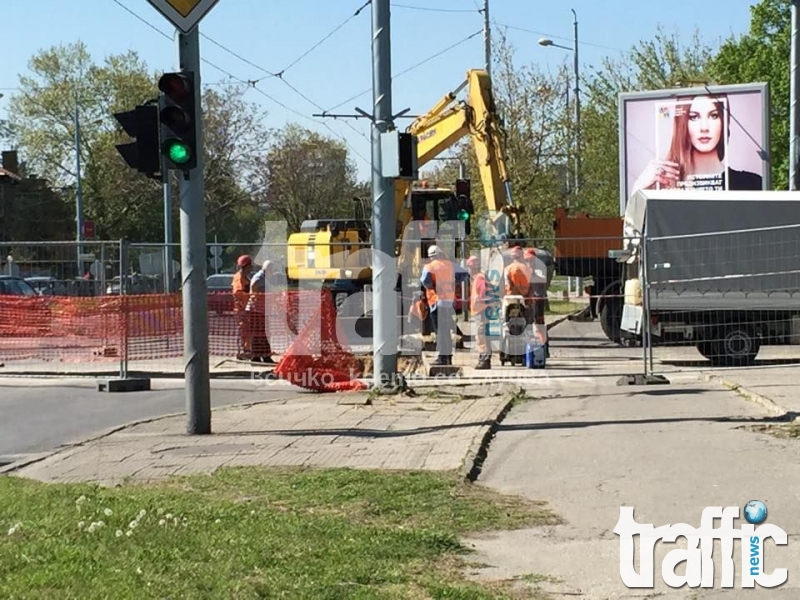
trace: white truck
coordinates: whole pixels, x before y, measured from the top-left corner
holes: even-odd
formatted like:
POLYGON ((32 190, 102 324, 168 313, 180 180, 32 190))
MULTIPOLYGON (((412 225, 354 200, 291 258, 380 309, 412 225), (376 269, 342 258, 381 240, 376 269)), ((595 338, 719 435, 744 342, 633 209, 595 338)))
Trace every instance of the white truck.
POLYGON ((800 344, 800 192, 770 191, 709 191, 660 190, 656 191, 637 191, 628 202, 624 219, 624 249, 613 256, 622 263, 625 294, 621 328, 623 337, 642 340, 645 316, 649 314, 649 331, 653 345, 695 345, 701 354, 717 366, 743 366, 753 363, 762 345, 800 344))

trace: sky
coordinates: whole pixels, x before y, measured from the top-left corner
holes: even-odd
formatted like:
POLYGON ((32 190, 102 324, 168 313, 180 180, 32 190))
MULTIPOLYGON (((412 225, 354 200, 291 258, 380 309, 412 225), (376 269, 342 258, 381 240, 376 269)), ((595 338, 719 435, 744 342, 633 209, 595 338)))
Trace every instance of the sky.
MULTIPOLYGON (((369 120, 314 118, 320 112, 354 114, 356 106, 370 113, 372 77, 371 52, 371 10, 364 0, 219 0, 200 24, 203 85, 223 85, 231 80, 258 81, 245 92, 245 98, 268 111, 265 124, 273 129, 292 122, 346 142, 357 165, 360 180, 369 179, 369 120), (283 71, 283 78, 269 75, 283 71)), ((515 49, 518 63, 536 63, 541 69, 555 71, 562 63, 574 60, 570 50, 539 46, 538 39, 548 37, 565 46, 573 47, 573 9, 577 12, 580 69, 599 66, 604 56, 619 57, 636 42, 653 37, 659 25, 688 41, 697 29, 709 44, 748 31, 751 0, 725 0, 725 11, 719 2, 704 0, 671 0, 666 4, 649 0, 574 0, 567 2, 536 0, 488 0, 493 30, 503 29, 515 49)), ((108 55, 136 50, 152 71, 175 68, 174 27, 145 0, 1 0, 3 24, 3 67, 0 71, 0 117, 4 118, 20 75, 27 73, 29 59, 43 48, 83 41, 98 62, 108 55)), ((422 114, 465 79, 467 69, 484 67, 482 0, 393 0, 391 11, 393 113, 409 108, 411 114, 422 114)), ((398 126, 405 127, 410 121, 401 119, 398 126)))

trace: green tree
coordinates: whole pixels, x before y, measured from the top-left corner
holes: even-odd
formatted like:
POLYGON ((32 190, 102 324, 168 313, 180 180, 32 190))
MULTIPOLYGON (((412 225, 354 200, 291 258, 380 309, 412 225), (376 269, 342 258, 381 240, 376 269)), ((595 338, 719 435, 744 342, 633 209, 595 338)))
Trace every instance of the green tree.
MULTIPOLYGON (((99 65, 93 62, 84 44, 78 43, 46 49, 32 58, 29 65, 30 73, 19 78, 20 93, 11 99, 11 130, 28 170, 48 180, 70 205, 74 206, 76 174, 75 153, 75 111, 77 105, 81 134, 82 185, 85 217, 95 221, 98 236, 108 239, 123 238, 133 241, 158 242, 163 240, 163 197, 160 183, 146 178, 128 167, 114 147, 125 139, 112 116, 158 96, 156 84, 159 73, 152 73, 134 51, 107 57, 99 65)), ((206 165, 205 186, 208 233, 212 236, 255 240, 261 227, 259 214, 251 192, 257 160, 267 149, 269 133, 261 124, 263 115, 255 106, 243 100, 243 87, 230 85, 218 90, 208 89, 203 92, 203 110, 206 165)), ((175 192, 173 207, 174 239, 178 239, 178 196, 175 192)))
POLYGON ((209 240, 218 235, 220 240, 247 242, 256 241, 263 232, 263 212, 260 208, 257 190, 260 163, 271 143, 272 133, 262 125, 265 114, 255 105, 244 101, 245 86, 237 85, 227 85, 220 88, 208 88, 203 95, 205 165, 204 169, 205 185, 206 221, 209 240))
POLYGON ((582 158, 582 188, 575 207, 597 216, 613 216, 619 214, 619 120, 618 97, 623 92, 665 89, 710 83, 709 65, 714 55, 712 47, 706 44, 696 32, 688 45, 681 44, 677 34, 669 34, 660 28, 653 39, 639 42, 621 60, 604 59, 600 68, 581 79, 585 100, 582 116, 581 154, 582 158))
POLYGON ((751 8, 751 21, 748 33, 727 39, 711 62, 709 71, 718 84, 768 82, 770 87, 771 121, 771 146, 770 150, 772 186, 776 189, 788 189, 789 153, 788 154, 790 95, 790 58, 791 0, 762 0, 751 8))
POLYGON ((259 189, 254 196, 272 217, 286 221, 289 232, 298 231, 302 222, 307 219, 342 218, 352 217, 354 213, 354 197, 364 192, 356 180, 356 167, 343 143, 294 124, 289 124, 278 132, 266 155, 260 164, 256 179, 259 189))

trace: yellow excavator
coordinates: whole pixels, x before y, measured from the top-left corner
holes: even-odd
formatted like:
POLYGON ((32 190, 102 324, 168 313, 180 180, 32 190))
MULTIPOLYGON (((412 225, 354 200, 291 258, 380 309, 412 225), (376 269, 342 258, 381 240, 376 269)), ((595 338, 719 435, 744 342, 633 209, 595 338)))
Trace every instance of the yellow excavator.
MULTIPOLYGON (((442 98, 430 111, 414 120, 406 131, 417 137, 418 169, 467 136, 471 136, 487 204, 487 212, 482 221, 482 227, 487 227, 501 239, 518 237, 520 208, 513 203, 501 137, 501 125, 494 101, 489 74, 485 70, 476 69, 467 71, 466 81, 442 98), (458 100, 457 95, 467 87, 466 99, 458 100)), ((371 282, 370 222, 363 210, 354 219, 320 219, 304 221, 299 232, 290 235, 288 242, 287 274, 290 281, 299 282, 313 280, 322 283, 336 294, 360 291, 371 282)), ((469 222, 474 213, 468 180, 458 180, 454 188, 431 186, 425 182, 395 181, 396 233, 399 276, 413 277, 418 271, 424 251, 441 235, 450 231, 454 237, 457 259, 470 228, 469 222), (465 227, 453 229, 452 223, 459 220, 465 222, 465 227), (412 228, 417 234, 408 235, 412 228)))

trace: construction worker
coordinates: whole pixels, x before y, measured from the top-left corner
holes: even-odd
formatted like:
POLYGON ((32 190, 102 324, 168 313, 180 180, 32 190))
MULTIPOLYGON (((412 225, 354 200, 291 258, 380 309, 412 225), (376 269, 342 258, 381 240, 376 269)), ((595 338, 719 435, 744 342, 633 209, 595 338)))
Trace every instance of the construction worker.
POLYGON ((524 251, 524 257, 531 271, 531 276, 529 290, 529 295, 532 300, 530 307, 531 309, 531 321, 534 325, 534 329, 541 344, 548 348, 548 344, 545 319, 547 298, 548 278, 547 267, 540 258, 535 248, 529 248, 524 251))
POLYGON ((431 260, 423 269, 420 281, 426 290, 426 295, 434 331, 436 331, 436 344, 437 358, 432 364, 438 366, 452 365, 452 337, 454 330, 455 270, 453 265, 438 246, 432 245, 428 251, 428 256, 431 260))
POLYGON ((488 300, 488 287, 485 275, 480 269, 480 262, 477 256, 471 256, 466 260, 466 265, 469 271, 471 283, 470 288, 470 312, 472 319, 475 338, 475 347, 479 355, 475 370, 486 370, 491 369, 491 347, 486 335, 488 300))
POLYGON ((246 310, 250 293, 250 282, 252 267, 252 261, 249 255, 241 255, 237 260, 237 272, 234 274, 232 282, 232 289, 234 304, 234 313, 236 314, 239 333, 239 351, 237 354, 237 359, 242 360, 251 360, 251 335, 248 314, 246 310))
POLYGON ((525 263, 523 251, 520 246, 515 246, 511 249, 509 254, 511 261, 504 269, 505 295, 518 295, 523 296, 526 300, 526 305, 530 304, 531 297, 529 292, 532 275, 529 265, 525 263))
POLYGON ((265 295, 270 289, 270 280, 274 275, 275 271, 273 261, 265 260, 260 269, 252 277, 250 281, 250 294, 246 310, 249 314, 249 320, 251 324, 252 344, 252 360, 257 362, 274 363, 271 357, 271 349, 268 337, 268 327, 266 303, 270 301, 265 295))

